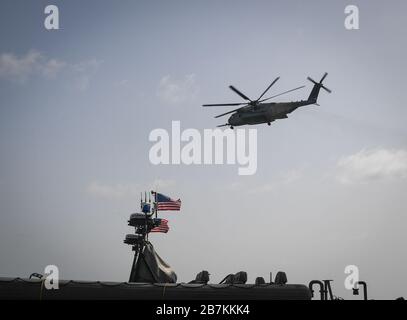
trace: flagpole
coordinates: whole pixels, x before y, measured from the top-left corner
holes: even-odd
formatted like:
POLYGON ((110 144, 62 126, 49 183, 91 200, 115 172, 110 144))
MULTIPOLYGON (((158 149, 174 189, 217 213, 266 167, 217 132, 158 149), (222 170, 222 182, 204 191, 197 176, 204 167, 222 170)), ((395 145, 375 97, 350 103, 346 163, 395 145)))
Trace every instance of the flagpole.
MULTIPOLYGON (((149 233, 147 232, 148 228, 148 213, 146 209, 145 216, 145 238, 148 242, 148 237, 149 233)), ((144 200, 144 205, 147 205, 147 193, 148 192, 144 191, 145 201, 144 200)))
POLYGON ((142 192, 140 192, 140 208, 142 211, 142 192))
POLYGON ((157 189, 156 187, 155 198, 155 218, 157 218, 158 205, 157 200, 157 189))

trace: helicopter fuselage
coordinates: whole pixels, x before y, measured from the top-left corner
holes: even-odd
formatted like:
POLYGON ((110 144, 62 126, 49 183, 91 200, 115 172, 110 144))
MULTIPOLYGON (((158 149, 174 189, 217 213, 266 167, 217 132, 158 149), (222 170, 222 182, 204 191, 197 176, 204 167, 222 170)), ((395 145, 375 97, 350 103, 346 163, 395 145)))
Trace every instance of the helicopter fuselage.
POLYGON ((307 100, 290 102, 268 103, 261 103, 253 107, 244 110, 244 108, 231 115, 227 123, 232 126, 251 125, 259 124, 264 123, 270 123, 278 119, 283 119, 287 118, 287 115, 295 110, 299 107, 312 104, 314 104, 307 100))

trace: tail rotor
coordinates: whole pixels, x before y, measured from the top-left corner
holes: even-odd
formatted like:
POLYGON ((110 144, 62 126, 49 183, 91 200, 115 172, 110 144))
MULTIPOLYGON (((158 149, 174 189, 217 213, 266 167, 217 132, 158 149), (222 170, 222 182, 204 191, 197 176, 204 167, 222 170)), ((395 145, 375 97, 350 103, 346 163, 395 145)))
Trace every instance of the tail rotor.
POLYGON ((328 73, 325 73, 321 79, 319 83, 312 79, 313 78, 308 77, 306 78, 310 81, 320 88, 322 88, 329 93, 333 92, 322 84, 322 83, 326 77, 327 77, 328 73))
POLYGON ((320 81, 318 82, 309 77, 306 78, 314 84, 314 85, 312 90, 309 96, 308 101, 309 104, 317 104, 317 102, 319 94, 321 88, 328 92, 329 93, 333 92, 322 84, 322 83, 326 77, 327 77, 328 73, 325 73, 322 77, 320 81))

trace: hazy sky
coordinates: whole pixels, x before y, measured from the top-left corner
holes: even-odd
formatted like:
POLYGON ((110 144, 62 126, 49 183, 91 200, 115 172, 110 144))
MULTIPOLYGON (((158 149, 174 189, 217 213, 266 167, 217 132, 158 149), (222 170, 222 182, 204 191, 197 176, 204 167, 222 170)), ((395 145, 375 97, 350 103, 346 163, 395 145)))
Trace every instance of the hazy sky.
POLYGON ((126 225, 129 214, 138 210, 140 192, 158 186, 160 192, 183 200, 181 213, 165 213, 171 229, 168 234, 155 234, 150 237, 158 252, 177 272, 179 281, 190 281, 201 269, 209 270, 213 282, 219 282, 226 274, 246 270, 252 283, 257 276, 268 278, 269 272, 286 271, 290 283, 307 283, 313 279, 334 279, 334 294, 347 298, 353 297, 343 286, 345 265, 358 265, 362 279, 368 282, 370 298, 395 298, 407 294, 406 214, 407 160, 407 108, 404 104, 407 48, 406 37, 406 1, 191 1, 40 1, 2 0, 0 9, 0 276, 27 276, 33 272, 42 272, 47 264, 57 264, 62 279, 127 281, 132 259, 131 248, 121 242, 132 229, 126 225), (277 75, 281 77, 272 94, 305 84, 306 88, 281 98, 285 100, 306 99, 312 87, 306 76, 319 80, 326 70, 329 74, 324 82, 334 93, 321 92, 318 106, 305 107, 291 114, 288 119, 258 126, 258 170, 254 176, 239 176, 235 165, 191 166, 181 165, 155 166, 149 163, 149 133, 156 128, 170 129, 172 120, 181 120, 181 128, 212 128, 228 119, 212 118, 228 109, 203 109, 201 103, 239 102, 240 98, 226 87, 232 83, 250 97, 256 98, 277 75), (61 30, 48 31, 44 27, 44 7, 49 4, 59 5, 61 30), (357 4, 360 11, 360 30, 349 31, 344 28, 344 9, 347 4, 357 4))

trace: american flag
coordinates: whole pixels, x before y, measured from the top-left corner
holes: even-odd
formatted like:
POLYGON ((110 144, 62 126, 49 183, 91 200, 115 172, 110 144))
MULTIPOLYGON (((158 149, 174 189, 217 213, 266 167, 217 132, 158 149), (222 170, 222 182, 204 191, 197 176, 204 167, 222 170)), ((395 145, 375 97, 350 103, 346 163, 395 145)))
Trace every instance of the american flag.
POLYGON ((155 196, 156 208, 159 211, 180 211, 181 205, 181 201, 180 199, 176 200, 174 200, 169 197, 159 193, 152 191, 152 194, 155 196))
POLYGON ((160 219, 160 224, 156 227, 152 228, 150 232, 156 232, 167 233, 169 231, 168 220, 164 219, 160 219))

